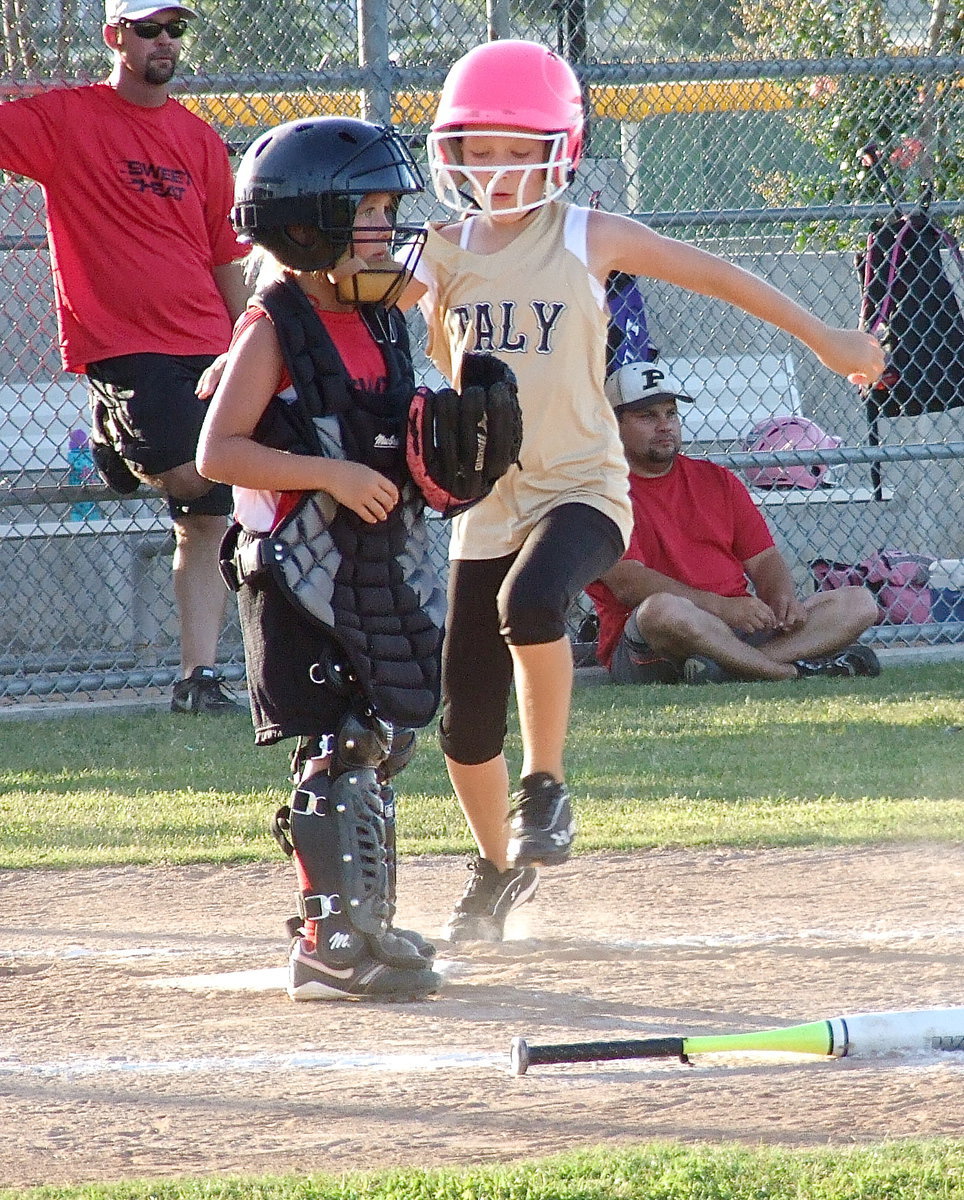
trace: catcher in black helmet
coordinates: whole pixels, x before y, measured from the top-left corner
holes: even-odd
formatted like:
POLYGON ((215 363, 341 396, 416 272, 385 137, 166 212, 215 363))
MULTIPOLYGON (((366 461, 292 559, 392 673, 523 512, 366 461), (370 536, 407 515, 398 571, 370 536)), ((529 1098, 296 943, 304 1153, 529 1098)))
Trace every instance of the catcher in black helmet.
MULTIPOLYGON (((298 870, 298 915, 290 919, 289 994, 295 999, 420 998, 438 990, 433 948, 420 934, 395 928, 394 792, 390 782, 414 754, 415 729, 429 723, 437 710, 444 593, 428 553, 423 490, 432 484, 478 491, 472 471, 486 466, 487 421, 480 419, 482 446, 465 444, 470 470, 432 481, 430 469, 417 485, 406 461, 406 436, 415 388, 404 320, 394 305, 422 248, 424 230, 400 222, 400 206, 423 188, 420 174, 403 140, 391 130, 353 119, 318 118, 282 124, 249 147, 239 168, 232 221, 240 237, 261 246, 264 257, 257 291, 235 328, 233 341, 200 438, 197 466, 204 476, 234 485, 235 520, 221 550, 225 580, 237 590, 256 743, 298 738, 292 758, 294 792, 273 821, 273 831, 298 870)), ((493 387, 505 408, 506 379, 488 379, 482 362, 478 386, 483 399, 493 387)), ((417 412, 433 411, 434 396, 419 390, 417 412)))

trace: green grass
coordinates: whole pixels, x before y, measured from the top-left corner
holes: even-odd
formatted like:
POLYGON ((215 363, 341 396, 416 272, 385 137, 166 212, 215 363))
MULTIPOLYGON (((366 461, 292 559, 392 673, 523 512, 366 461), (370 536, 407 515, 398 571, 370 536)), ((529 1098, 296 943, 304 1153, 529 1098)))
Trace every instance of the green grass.
POLYGON ((331 1176, 308 1176, 250 1179, 229 1178, 28 1189, 16 1192, 0 1190, 0 1200, 156 1200, 899 1200, 958 1200, 964 1196, 964 1141, 895 1144, 839 1150, 791 1150, 729 1146, 685 1147, 659 1141, 630 1151, 592 1151, 523 1164, 458 1170, 399 1171, 331 1176))
MULTIPOLYGON (((576 690, 568 749, 569 776, 580 823, 579 850, 703 845, 762 846, 960 839, 964 816, 964 662, 934 666, 892 669, 876 680, 810 680, 804 684, 732 685, 703 688, 602 686, 576 690)), ((266 830, 266 819, 287 797, 287 746, 256 750, 246 718, 189 719, 160 714, 120 716, 101 713, 41 722, 0 722, 0 867, 251 861, 270 860, 278 853, 266 830)), ((400 779, 399 835, 402 853, 465 853, 471 841, 450 790, 434 731, 426 731, 414 763, 400 779)), ((507 750, 514 766, 520 760, 517 729, 513 721, 507 750)))
MULTIPOLYGON (((797 685, 578 689, 575 698, 567 761, 581 827, 579 849, 710 845, 759 846, 962 840, 964 811, 964 662, 888 670, 879 680, 813 680, 797 685)), ((255 750, 244 718, 198 719, 96 715, 40 722, 0 722, 0 867, 255 861, 277 858, 265 821, 286 796, 287 747, 255 750)), ((652 1143, 630 1151, 598 1151, 527 1163, 474 1169, 248 1179, 227 1178, 0 1190, 0 1200, 403 1200, 949 1200, 964 1200, 964 1141, 888 1143, 858 1148, 806 1149, 652 1143)), ((422 735, 420 753, 400 781, 400 845, 403 852, 465 852, 471 843, 448 784, 433 732, 422 735)), ((507 752, 518 765, 518 733, 513 723, 507 752)))

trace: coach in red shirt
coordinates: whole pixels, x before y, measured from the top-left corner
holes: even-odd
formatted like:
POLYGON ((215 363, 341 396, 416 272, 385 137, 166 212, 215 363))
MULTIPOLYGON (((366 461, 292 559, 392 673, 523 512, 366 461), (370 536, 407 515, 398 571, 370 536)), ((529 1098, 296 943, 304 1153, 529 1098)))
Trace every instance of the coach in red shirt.
POLYGON ((600 618, 598 657, 617 683, 681 682, 701 683, 733 680, 780 680, 812 675, 878 675, 881 668, 872 650, 855 641, 876 620, 875 596, 863 587, 847 587, 797 598, 791 572, 746 488, 732 472, 712 462, 683 455, 678 403, 690 401, 655 363, 629 363, 611 375, 605 388, 617 417, 628 464, 634 528, 625 557, 587 590, 600 618))
POLYGON ((78 87, 53 89, 0 105, 0 169, 27 176, 43 185, 62 357, 65 370, 86 374, 91 395, 94 458, 107 483, 123 494, 146 482, 167 495, 175 531, 174 589, 180 620, 182 679, 175 683, 171 708, 185 712, 231 712, 239 707, 222 691, 214 663, 227 594, 218 572, 218 550, 231 506, 230 488, 200 478, 193 463, 205 408, 194 389, 206 366, 228 346, 234 320, 244 311, 246 289, 239 260, 246 254, 228 223, 234 187, 227 149, 214 130, 168 95, 194 11, 186 7, 131 0, 107 0, 103 38, 114 59, 108 80, 78 87))

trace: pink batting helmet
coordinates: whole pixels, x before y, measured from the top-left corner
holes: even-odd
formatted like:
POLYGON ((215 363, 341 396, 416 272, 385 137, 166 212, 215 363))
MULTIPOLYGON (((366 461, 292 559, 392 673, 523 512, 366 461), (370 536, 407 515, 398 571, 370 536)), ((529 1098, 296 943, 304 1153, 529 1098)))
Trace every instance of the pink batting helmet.
MULTIPOLYGON (((745 439, 744 447, 747 452, 770 452, 790 450, 835 449, 841 445, 841 439, 828 434, 809 418, 785 415, 768 418, 756 424, 745 439)), ((812 489, 824 482, 829 469, 826 464, 814 464, 750 467, 743 470, 748 484, 759 487, 798 487, 812 489)))
POLYGON ((584 113, 580 84, 573 70, 565 60, 539 43, 521 40, 498 40, 479 45, 453 64, 445 80, 432 130, 438 132, 469 128, 512 126, 538 133, 567 133, 566 153, 573 169, 577 166, 582 152, 584 113))
POLYGON ((561 193, 568 186, 583 151, 584 111, 580 84, 571 66, 563 58, 537 42, 508 39, 481 44, 456 61, 446 76, 429 140, 429 161, 439 198, 451 208, 462 208, 455 197, 470 171, 462 173, 458 134, 510 128, 546 141, 546 189, 541 204, 561 193))

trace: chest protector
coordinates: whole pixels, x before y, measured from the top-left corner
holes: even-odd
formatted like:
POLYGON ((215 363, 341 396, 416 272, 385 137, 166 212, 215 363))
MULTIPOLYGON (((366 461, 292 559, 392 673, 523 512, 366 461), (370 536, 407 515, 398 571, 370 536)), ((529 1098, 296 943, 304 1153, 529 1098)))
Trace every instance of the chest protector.
POLYGON ((370 525, 323 491, 307 493, 270 534, 258 537, 257 556, 260 566, 267 567, 292 603, 329 633, 341 648, 364 696, 377 714, 396 725, 422 727, 433 718, 439 701, 440 653, 445 606, 444 589, 432 562, 421 496, 408 474, 405 462, 405 422, 414 387, 404 319, 395 311, 378 308, 363 314, 386 359, 388 383, 384 392, 364 391, 353 384, 330 337, 302 290, 293 281, 273 282, 258 298, 273 324, 296 395, 292 402, 273 396, 254 433, 255 440, 278 450, 358 461, 384 474, 400 488, 401 501, 384 521, 370 525))

